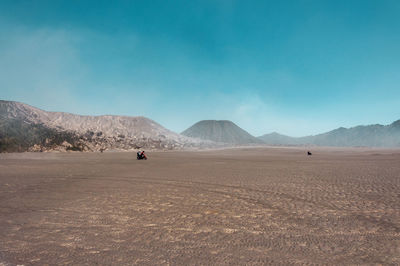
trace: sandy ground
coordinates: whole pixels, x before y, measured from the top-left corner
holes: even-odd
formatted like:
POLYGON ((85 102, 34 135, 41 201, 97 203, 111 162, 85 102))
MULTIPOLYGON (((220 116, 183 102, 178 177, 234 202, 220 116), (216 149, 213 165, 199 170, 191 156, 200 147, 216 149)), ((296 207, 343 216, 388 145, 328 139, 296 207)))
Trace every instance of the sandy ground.
POLYGON ((400 264, 400 150, 345 149, 313 149, 313 156, 305 156, 306 150, 298 148, 253 148, 196 152, 152 152, 147 161, 136 161, 134 153, 72 153, 56 154, 44 153, 0 154, 0 265, 58 265, 62 264, 81 265, 132 265, 248 264, 252 265, 279 264, 400 264))

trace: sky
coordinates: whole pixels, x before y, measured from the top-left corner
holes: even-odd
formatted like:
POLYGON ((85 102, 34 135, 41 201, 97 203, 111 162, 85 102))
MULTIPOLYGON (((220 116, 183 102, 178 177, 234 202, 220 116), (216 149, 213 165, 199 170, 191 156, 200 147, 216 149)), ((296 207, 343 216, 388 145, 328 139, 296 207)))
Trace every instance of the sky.
POLYGON ((389 124, 400 118, 400 0, 308 0, 256 1, 200 0, 120 1, 0 0, 0 99, 18 101, 49 111, 60 111, 88 115, 111 115, 145 116, 176 132, 180 132, 202 119, 230 120, 255 136, 276 132, 292 136, 314 135, 340 127, 350 127, 363 124, 389 124))

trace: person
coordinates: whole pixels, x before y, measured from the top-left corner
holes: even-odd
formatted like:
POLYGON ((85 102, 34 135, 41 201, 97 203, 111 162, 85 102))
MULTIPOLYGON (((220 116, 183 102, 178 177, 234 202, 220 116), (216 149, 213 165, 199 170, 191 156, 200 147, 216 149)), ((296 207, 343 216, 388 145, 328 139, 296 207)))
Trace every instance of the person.
POLYGON ((140 149, 137 153, 137 159, 139 160, 143 159, 147 160, 147 158, 145 154, 145 151, 140 151, 140 149))

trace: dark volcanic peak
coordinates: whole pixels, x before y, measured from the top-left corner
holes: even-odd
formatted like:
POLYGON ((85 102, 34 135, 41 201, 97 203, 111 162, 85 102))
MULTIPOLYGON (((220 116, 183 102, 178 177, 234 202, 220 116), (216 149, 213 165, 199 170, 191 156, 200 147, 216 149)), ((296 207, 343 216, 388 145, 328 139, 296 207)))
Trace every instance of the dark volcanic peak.
POLYGON ((189 137, 198 138, 205 140, 209 140, 222 143, 226 143, 238 145, 247 144, 260 144, 264 142, 256 138, 232 122, 227 120, 203 120, 198 122, 186 130, 181 133, 181 134, 189 137))

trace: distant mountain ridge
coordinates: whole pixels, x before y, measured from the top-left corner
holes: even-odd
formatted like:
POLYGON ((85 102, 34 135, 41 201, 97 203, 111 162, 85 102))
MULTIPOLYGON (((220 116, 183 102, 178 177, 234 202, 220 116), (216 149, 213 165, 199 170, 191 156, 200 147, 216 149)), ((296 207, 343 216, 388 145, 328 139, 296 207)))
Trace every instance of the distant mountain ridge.
POLYGON ((203 120, 195 124, 180 134, 170 131, 154 121, 145 117, 138 116, 134 117, 106 115, 100 116, 85 116, 68 113, 56 112, 49 112, 18 102, 0 100, 0 152, 43 151, 57 150, 61 151, 70 150, 85 151, 122 150, 130 150, 142 148, 147 149, 180 149, 206 147, 221 147, 247 145, 306 145, 329 146, 358 146, 381 147, 400 147, 400 119, 389 125, 377 125, 358 126, 350 128, 340 128, 324 133, 312 136, 298 137, 285 136, 275 132, 256 138, 229 120, 203 120))
POLYGON ((261 136, 257 137, 265 143, 271 145, 296 145, 301 143, 297 140, 300 138, 291 137, 286 135, 280 134, 276 132, 272 132, 272 133, 265 134, 261 136))
POLYGON ((236 145, 253 144, 262 144, 263 142, 250 134, 232 122, 227 120, 203 120, 196 123, 192 126, 181 133, 181 134, 189 137, 198 138, 204 140, 210 140, 215 142, 232 144, 236 145))
POLYGON ((345 128, 341 127, 337 129, 324 133, 312 136, 300 137, 291 137, 275 133, 266 134, 258 138, 267 144, 272 145, 305 145, 328 146, 340 146, 344 147, 349 146, 385 147, 400 147, 400 120, 398 120, 389 125, 381 125, 379 124, 363 126, 358 126, 350 128, 345 128))
POLYGON ((192 139, 173 132, 163 127, 154 121, 150 119, 143 117, 113 116, 109 115, 101 116, 85 116, 59 112, 48 112, 19 102, 5 101, 0 100, 0 151, 48 150, 57 149, 62 149, 89 150, 93 151, 111 149, 120 149, 125 150, 141 148, 164 149, 174 149, 197 145, 201 144, 198 140, 192 139))

